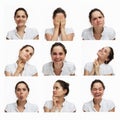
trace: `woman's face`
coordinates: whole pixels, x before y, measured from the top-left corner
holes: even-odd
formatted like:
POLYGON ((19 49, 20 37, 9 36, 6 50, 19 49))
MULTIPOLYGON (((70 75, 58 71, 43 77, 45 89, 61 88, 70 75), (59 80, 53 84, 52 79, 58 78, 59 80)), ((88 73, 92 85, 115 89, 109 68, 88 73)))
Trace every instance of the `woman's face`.
POLYGON ((110 51, 111 51, 109 47, 103 47, 103 48, 99 50, 97 54, 99 59, 100 59, 104 61, 108 61, 109 60, 108 57, 110 53, 110 51))
POLYGON ((20 83, 20 85, 19 83, 15 91, 16 95, 18 99, 18 100, 22 101, 26 101, 27 97, 29 93, 29 92, 25 84, 24 83, 20 83))
POLYGON ((92 26, 95 28, 100 28, 104 26, 104 18, 102 14, 98 11, 94 11, 91 16, 91 21, 90 21, 92 26))
POLYGON ((92 96, 93 94, 94 99, 98 100, 102 98, 104 91, 104 89, 101 83, 97 82, 98 83, 94 83, 93 88, 91 90, 92 96))
POLYGON ((66 19, 63 13, 57 13, 54 18, 53 21, 54 26, 57 20, 57 22, 63 21, 66 22, 66 19))
POLYGON ((25 26, 26 20, 27 22, 27 17, 24 11, 23 10, 19 10, 19 12, 18 10, 14 18, 17 25, 17 27, 21 27, 25 26))
POLYGON ((52 51, 51 53, 51 57, 54 63, 62 63, 64 61, 65 57, 66 56, 64 51, 62 47, 60 46, 55 46, 52 51))
POLYGON ((63 90, 63 88, 60 84, 59 82, 55 82, 54 86, 53 87, 53 96, 56 97, 64 97, 67 91, 65 90, 63 90))
POLYGON ((29 60, 32 56, 34 52, 32 47, 29 47, 29 46, 25 48, 21 50, 20 50, 19 54, 19 58, 25 62, 29 60))

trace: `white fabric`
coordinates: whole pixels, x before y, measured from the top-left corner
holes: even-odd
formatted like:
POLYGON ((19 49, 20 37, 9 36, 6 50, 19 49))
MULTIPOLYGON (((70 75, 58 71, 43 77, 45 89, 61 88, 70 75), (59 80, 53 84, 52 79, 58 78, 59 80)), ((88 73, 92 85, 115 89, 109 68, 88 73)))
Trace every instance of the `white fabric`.
MULTIPOLYGON (((103 32, 102 31, 102 36, 100 40, 111 40, 115 39, 116 34, 114 30, 112 28, 108 27, 105 26, 103 32)), ((82 32, 82 38, 85 40, 95 40, 93 33, 93 27, 86 29, 82 32)))
POLYGON ((17 33, 17 29, 13 30, 8 32, 6 38, 10 39, 11 40, 25 39, 26 40, 33 39, 38 35, 39 35, 38 31, 35 29, 26 27, 25 30, 25 32, 23 38, 20 37, 17 33))
MULTIPOLYGON (((45 32, 45 34, 49 34, 53 35, 54 31, 54 28, 49 28, 51 29, 46 29, 45 32)), ((73 29, 71 28, 65 28, 65 31, 67 35, 70 34, 74 33, 73 29)), ((58 36, 58 41, 61 41, 61 35, 58 36)))
MULTIPOLYGON (((38 106, 34 104, 29 103, 27 102, 24 107, 25 107, 24 111, 22 112, 39 112, 38 106)), ((6 104, 5 112, 19 112, 19 110, 17 108, 17 103, 12 103, 7 105, 6 104)))
MULTIPOLYGON (((70 62, 66 61, 65 61, 63 65, 62 71, 60 75, 68 75, 75 74, 75 69, 76 69, 74 64, 70 62)), ((50 63, 47 63, 43 66, 42 71, 44 75, 55 75, 53 67, 53 62, 48 62, 50 63)))
MULTIPOLYGON (((100 104, 101 107, 100 108, 99 112, 108 112, 114 108, 115 108, 115 104, 111 101, 110 100, 102 99, 101 103, 100 104)), ((83 111, 90 112, 97 112, 95 108, 94 109, 94 105, 93 100, 92 100, 88 102, 83 105, 83 111)))
MULTIPOLYGON (((26 63, 23 71, 21 76, 32 76, 37 73, 37 71, 36 67, 27 63, 26 63)), ((5 71, 11 73, 13 76, 17 68, 17 63, 13 63, 15 64, 10 64, 5 67, 5 71)))
MULTIPOLYGON (((67 101, 66 100, 63 104, 63 106, 60 112, 76 112, 76 110, 75 105, 67 101)), ((47 107, 48 109, 52 109, 53 103, 53 101, 51 99, 50 101, 46 101, 44 105, 44 107, 47 107)), ((57 109, 56 112, 58 112, 57 109)))
MULTIPOLYGON (((100 75, 107 75, 112 74, 113 75, 114 74, 113 71, 112 67, 108 64, 103 63, 103 64, 100 65, 100 67, 99 71, 100 75)), ((86 70, 90 72, 92 71, 93 66, 93 62, 89 62, 91 63, 87 63, 84 68, 86 70)))

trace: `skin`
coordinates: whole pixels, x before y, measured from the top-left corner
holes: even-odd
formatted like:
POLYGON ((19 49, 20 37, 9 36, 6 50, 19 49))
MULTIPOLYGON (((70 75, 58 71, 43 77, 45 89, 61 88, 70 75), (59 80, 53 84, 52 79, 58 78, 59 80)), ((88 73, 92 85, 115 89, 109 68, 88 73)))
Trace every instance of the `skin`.
POLYGON ((69 40, 67 41, 72 41, 74 36, 74 33, 68 34, 66 34, 65 29, 66 19, 63 13, 57 13, 54 19, 53 18, 54 30, 53 35, 49 34, 45 34, 45 36, 46 40, 50 41, 53 40, 54 41, 58 40, 59 35, 61 34, 61 40, 64 41, 69 40))
POLYGON ((92 18, 91 18, 90 22, 93 27, 93 30, 94 36, 96 40, 100 40, 102 36, 103 29, 104 25, 104 16, 98 11, 94 11, 92 14, 92 18))
POLYGON ((53 100, 53 104, 52 109, 48 109, 47 107, 44 107, 44 112, 55 112, 57 108, 57 112, 58 110, 60 112, 62 108, 62 105, 65 99, 64 98, 67 91, 68 90, 64 89, 63 88, 60 84, 59 82, 55 82, 54 86, 53 87, 53 94, 52 98, 53 100))
POLYGON ((29 93, 29 92, 25 84, 24 83, 20 83, 19 85, 18 83, 17 90, 16 88, 15 93, 18 99, 17 102, 17 108, 19 112, 23 112, 25 108, 24 107, 25 103, 26 105, 27 100, 26 100, 29 93))
MULTIPOLYGON (((21 75, 24 69, 24 67, 27 61, 29 61, 32 56, 34 52, 32 48, 31 47, 28 47, 24 48, 24 49, 19 51, 19 56, 17 61, 17 65, 18 65, 16 70, 14 74, 15 75, 13 75, 10 73, 6 71, 5 72, 6 77, 7 76, 17 76, 21 75)), ((32 76, 37 76, 38 74, 37 73, 32 76)))
POLYGON ((62 47, 60 46, 55 46, 53 49, 52 54, 51 52, 51 56, 54 66, 53 64, 54 69, 54 73, 57 75, 60 75, 62 71, 63 63, 63 62, 65 59, 66 55, 62 47))
MULTIPOLYGON (((93 88, 91 90, 92 96, 93 94, 94 108, 97 109, 95 110, 99 112, 100 110, 100 106, 101 108, 100 103, 102 99, 102 97, 104 93, 104 89, 101 83, 97 82, 98 83, 94 83, 93 88)), ((114 112, 115 110, 115 108, 112 109, 107 112, 114 112)))
MULTIPOLYGON (((25 23, 26 24, 28 18, 23 10, 19 10, 14 18, 15 21, 17 25, 17 32, 21 39, 23 39, 24 35, 24 32, 26 27, 25 23)), ((39 39, 39 35, 38 35, 33 39, 39 39)))
MULTIPOLYGON (((110 48, 109 47, 105 47, 101 49, 97 52, 98 58, 94 60, 92 71, 90 72, 86 70, 84 70, 84 75, 100 75, 99 71, 100 67, 100 65, 104 63, 104 62, 109 60, 108 57, 110 53, 110 48)), ((112 74, 108 74, 106 75, 110 75, 112 74)))

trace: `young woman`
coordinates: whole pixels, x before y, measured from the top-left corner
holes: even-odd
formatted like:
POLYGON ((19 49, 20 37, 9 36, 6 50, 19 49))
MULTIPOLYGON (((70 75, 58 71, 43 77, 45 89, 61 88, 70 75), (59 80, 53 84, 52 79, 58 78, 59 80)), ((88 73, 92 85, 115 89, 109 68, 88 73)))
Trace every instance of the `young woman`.
POLYGON ((115 110, 115 106, 113 102, 109 100, 103 99, 102 97, 104 93, 105 88, 104 83, 100 80, 97 79, 95 80, 91 83, 91 92, 93 96, 93 99, 92 100, 88 102, 83 105, 83 111, 86 112, 114 112, 115 110))
POLYGON ((65 96, 67 96, 69 92, 69 84, 62 80, 57 80, 54 84, 53 89, 53 93, 52 100, 48 101, 45 102, 44 108, 44 112, 76 112, 76 108, 75 108, 74 104, 71 103, 65 100, 65 96))
POLYGON ((53 22, 54 28, 46 29, 45 34, 45 36, 46 40, 51 41, 55 41, 59 40, 66 41, 72 41, 74 36, 74 32, 73 32, 72 28, 65 28, 66 22, 66 15, 65 11, 61 8, 57 8, 53 13, 53 22))
POLYGON ((73 63, 66 61, 65 60, 66 55, 67 51, 65 47, 62 43, 58 42, 57 42, 53 44, 51 48, 51 52, 50 50, 52 61, 48 63, 47 63, 43 66, 42 71, 44 75, 75 75, 75 65, 73 63))
POLYGON ((30 90, 26 82, 22 81, 21 81, 17 83, 15 87, 15 93, 17 97, 17 101, 15 103, 9 104, 6 106, 5 111, 6 112, 38 112, 38 108, 37 105, 29 103, 28 101, 27 103, 27 98, 30 90))
POLYGON ((92 26, 92 27, 89 28, 84 30, 82 33, 82 36, 83 40, 115 40, 115 35, 116 35, 114 30, 112 28, 105 26, 104 27, 105 21, 104 15, 103 13, 100 9, 96 8, 94 9, 92 9, 89 14, 89 20, 92 26))
POLYGON ((18 59, 16 62, 17 63, 11 64, 6 66, 5 71, 5 75, 8 76, 36 76, 38 75, 36 67, 27 63, 27 61, 29 61, 34 53, 34 47, 30 45, 26 45, 22 47, 19 52, 18 59))
POLYGON ((90 62, 85 65, 84 70, 84 75, 113 75, 114 74, 113 71, 112 67, 108 64, 114 57, 114 52, 112 48, 113 47, 104 47, 98 51, 97 54, 98 58, 93 61, 95 62, 90 62))
POLYGON ((32 28, 28 28, 26 25, 26 24, 28 17, 27 11, 23 8, 19 8, 15 11, 14 15, 14 19, 17 25, 15 30, 9 31, 7 34, 6 39, 9 40, 21 40, 19 39, 23 40, 22 39, 26 40, 33 39, 39 39, 39 34, 37 30, 32 28))

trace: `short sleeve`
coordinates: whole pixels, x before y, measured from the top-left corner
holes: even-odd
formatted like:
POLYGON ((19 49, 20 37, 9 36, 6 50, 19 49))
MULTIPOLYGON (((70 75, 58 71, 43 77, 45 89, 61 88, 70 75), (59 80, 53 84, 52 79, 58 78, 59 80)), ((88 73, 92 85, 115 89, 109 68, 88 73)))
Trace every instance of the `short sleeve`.
POLYGON ((47 109, 51 109, 53 105, 52 101, 46 101, 44 105, 44 107, 49 108, 47 109))

